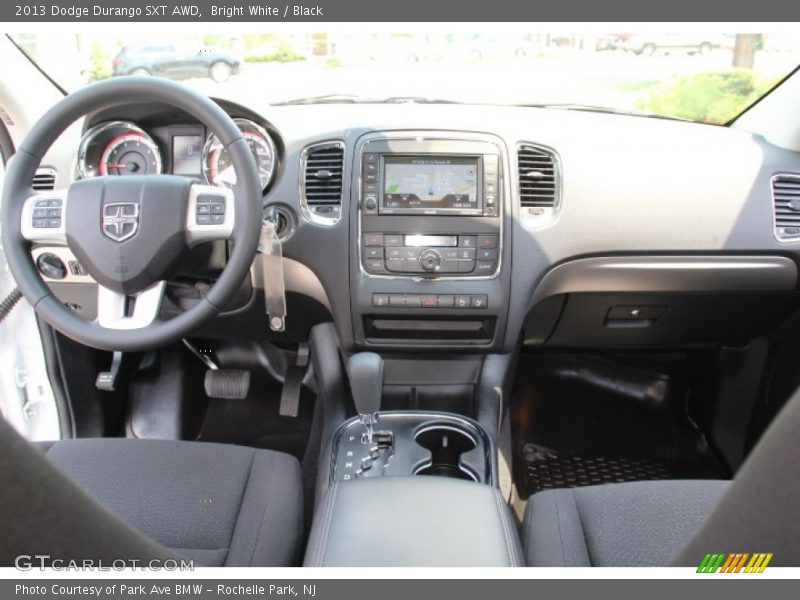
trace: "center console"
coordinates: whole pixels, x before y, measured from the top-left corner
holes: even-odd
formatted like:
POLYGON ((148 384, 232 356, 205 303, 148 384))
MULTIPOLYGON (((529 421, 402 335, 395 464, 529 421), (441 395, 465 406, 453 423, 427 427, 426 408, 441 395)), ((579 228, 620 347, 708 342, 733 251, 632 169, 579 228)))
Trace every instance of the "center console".
POLYGON ((382 359, 372 352, 350 356, 347 367, 354 404, 359 415, 344 422, 333 435, 327 491, 316 509, 304 564, 310 566, 519 566, 522 562, 518 538, 509 508, 500 493, 495 478, 495 447, 492 439, 478 423, 462 416, 444 413, 407 411, 381 412, 382 359))
MULTIPOLYGON (((497 451, 492 428, 459 414, 426 410, 384 410, 384 358, 370 351, 351 355, 343 366, 337 352, 313 353, 320 375, 328 372, 331 367, 342 367, 347 383, 345 393, 358 416, 339 421, 345 411, 337 409, 329 386, 325 386, 323 441, 313 522, 304 562, 304 566, 523 566, 522 554, 514 520, 498 485, 497 451), (330 359, 330 366, 319 363, 322 358, 330 359), (337 428, 327 429, 333 418, 337 428)), ((311 337, 318 346, 321 329, 311 337)))
POLYGON ((446 132, 381 132, 362 137, 357 146, 353 174, 352 230, 351 291, 355 341, 357 345, 391 347, 403 346, 430 347, 490 347, 499 344, 507 302, 508 277, 502 266, 509 257, 505 250, 507 180, 505 147, 499 139, 487 135, 446 132))

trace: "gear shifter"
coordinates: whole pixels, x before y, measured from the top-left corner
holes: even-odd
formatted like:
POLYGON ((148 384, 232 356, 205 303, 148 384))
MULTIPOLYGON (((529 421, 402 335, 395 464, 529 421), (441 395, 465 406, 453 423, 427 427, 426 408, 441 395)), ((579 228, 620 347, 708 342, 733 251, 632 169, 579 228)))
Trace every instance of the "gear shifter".
POLYGON ((353 400, 361 422, 366 427, 368 444, 372 444, 373 438, 373 429, 381 403, 383 380, 383 359, 377 354, 369 352, 363 352, 352 355, 347 364, 347 369, 353 400))

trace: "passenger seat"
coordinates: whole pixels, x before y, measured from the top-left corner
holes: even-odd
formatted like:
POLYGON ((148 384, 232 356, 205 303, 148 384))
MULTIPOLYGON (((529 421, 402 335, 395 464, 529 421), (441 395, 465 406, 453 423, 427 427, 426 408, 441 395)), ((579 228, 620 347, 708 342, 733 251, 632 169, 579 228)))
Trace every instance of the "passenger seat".
POLYGON ((771 566, 800 566, 800 462, 800 388, 775 418, 732 481, 683 480, 622 483, 543 491, 529 498, 524 519, 522 535, 527 565, 534 566, 681 566, 698 568, 706 553, 771 553, 771 566))
POLYGON ((705 520, 731 484, 726 481, 688 480, 673 480, 609 484, 542 491, 532 496, 527 503, 522 534, 527 565, 546 567, 568 566, 575 567, 602 566, 606 567, 665 566, 705 520))

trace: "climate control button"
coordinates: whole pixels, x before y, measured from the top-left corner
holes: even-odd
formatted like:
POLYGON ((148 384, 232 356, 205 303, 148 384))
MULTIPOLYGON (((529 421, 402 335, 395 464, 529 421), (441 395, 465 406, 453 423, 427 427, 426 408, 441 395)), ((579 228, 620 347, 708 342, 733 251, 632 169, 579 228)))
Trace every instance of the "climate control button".
POLYGON ((420 253, 419 260, 421 266, 425 271, 432 272, 438 270, 441 265, 442 261, 441 255, 437 251, 430 249, 426 249, 420 253))

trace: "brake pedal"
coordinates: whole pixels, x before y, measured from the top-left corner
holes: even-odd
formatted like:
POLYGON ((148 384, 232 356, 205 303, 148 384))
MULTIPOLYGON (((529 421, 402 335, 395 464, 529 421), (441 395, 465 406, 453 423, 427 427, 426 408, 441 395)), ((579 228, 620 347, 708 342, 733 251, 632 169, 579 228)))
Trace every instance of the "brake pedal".
POLYGON ((224 399, 245 399, 249 392, 251 375, 249 370, 227 369, 209 369, 205 374, 204 384, 206 395, 211 398, 224 399))

